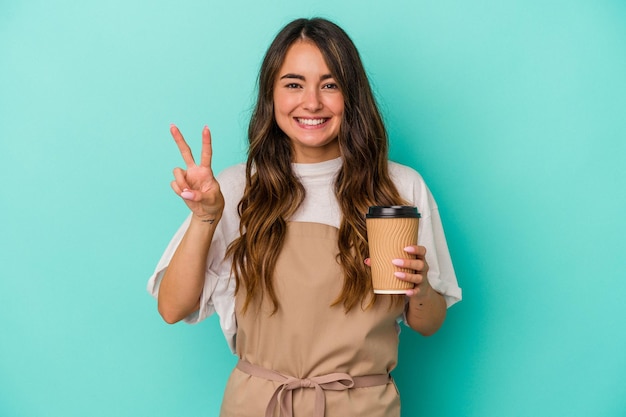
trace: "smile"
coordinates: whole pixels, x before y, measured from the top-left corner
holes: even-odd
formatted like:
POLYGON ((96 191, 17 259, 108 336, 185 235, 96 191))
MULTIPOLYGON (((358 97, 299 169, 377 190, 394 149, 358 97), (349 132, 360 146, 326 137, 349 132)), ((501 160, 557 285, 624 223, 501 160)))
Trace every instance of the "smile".
POLYGON ((296 118, 296 121, 300 124, 306 125, 309 126, 317 126, 322 124, 329 120, 328 118, 318 118, 314 119, 304 118, 296 118))

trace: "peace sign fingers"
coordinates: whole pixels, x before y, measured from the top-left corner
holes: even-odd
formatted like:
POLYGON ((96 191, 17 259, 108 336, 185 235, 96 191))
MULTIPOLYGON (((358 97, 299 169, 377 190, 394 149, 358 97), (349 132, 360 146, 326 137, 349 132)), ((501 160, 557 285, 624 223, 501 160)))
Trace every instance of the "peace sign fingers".
POLYGON ((170 132, 186 165, 186 169, 176 168, 174 172, 174 179, 171 183, 172 188, 176 194, 180 196, 196 217, 204 221, 207 219, 214 220, 220 216, 224 207, 224 199, 219 184, 215 178, 211 169, 212 155, 212 147, 210 130, 206 125, 202 132, 202 145, 200 165, 196 165, 191 149, 176 126, 172 124, 170 128, 170 132))

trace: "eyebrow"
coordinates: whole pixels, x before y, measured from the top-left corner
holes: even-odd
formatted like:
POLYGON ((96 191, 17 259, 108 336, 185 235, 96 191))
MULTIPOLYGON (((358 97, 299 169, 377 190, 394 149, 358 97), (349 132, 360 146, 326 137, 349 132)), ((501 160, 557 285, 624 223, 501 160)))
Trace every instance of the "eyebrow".
MULTIPOLYGON (((290 73, 288 73, 280 77, 281 81, 283 79, 298 79, 304 81, 305 81, 305 77, 302 75, 290 73)), ((321 82, 328 79, 333 78, 331 74, 325 74, 320 77, 321 82)))

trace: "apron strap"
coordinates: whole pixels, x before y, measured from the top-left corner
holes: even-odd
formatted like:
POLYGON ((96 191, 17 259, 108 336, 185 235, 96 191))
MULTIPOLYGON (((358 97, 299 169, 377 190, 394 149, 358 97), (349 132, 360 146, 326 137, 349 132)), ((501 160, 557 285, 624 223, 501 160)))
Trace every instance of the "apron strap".
POLYGON ((265 417, 272 417, 274 408, 280 403, 279 417, 293 417, 293 390, 304 388, 315 388, 315 410, 314 417, 324 417, 325 411, 325 390, 341 391, 353 388, 369 387, 388 384, 391 379, 390 374, 379 374, 353 377, 345 373, 335 373, 303 379, 287 376, 240 359, 235 368, 249 375, 273 381, 279 383, 272 396, 266 409, 265 417))

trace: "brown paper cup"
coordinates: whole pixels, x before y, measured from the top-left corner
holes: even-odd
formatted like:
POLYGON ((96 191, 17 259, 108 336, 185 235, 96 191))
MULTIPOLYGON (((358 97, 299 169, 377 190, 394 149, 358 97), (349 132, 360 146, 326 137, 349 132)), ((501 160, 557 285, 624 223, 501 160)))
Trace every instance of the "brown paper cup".
POLYGON ((366 216, 366 222, 371 263, 372 281, 374 293, 381 294, 403 294, 409 289, 413 288, 415 284, 398 279, 394 275, 395 271, 412 272, 412 270, 395 266, 391 263, 392 259, 403 259, 412 257, 403 249, 407 246, 417 244, 419 221, 420 216, 415 207, 407 206, 392 206, 388 207, 378 206, 372 206, 366 216))

